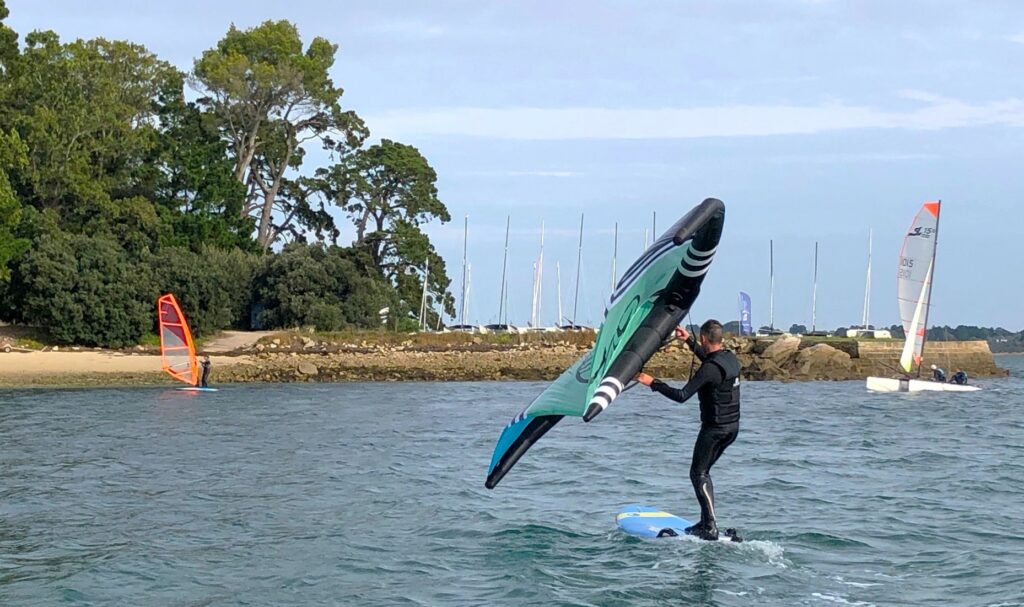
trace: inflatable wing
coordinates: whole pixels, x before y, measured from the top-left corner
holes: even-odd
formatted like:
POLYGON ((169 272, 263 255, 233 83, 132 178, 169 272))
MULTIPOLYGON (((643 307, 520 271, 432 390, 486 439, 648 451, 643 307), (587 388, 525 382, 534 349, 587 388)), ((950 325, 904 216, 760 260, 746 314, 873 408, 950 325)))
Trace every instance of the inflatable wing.
POLYGON ((709 198, 686 214, 646 250, 621 277, 611 297, 593 349, 579 359, 504 428, 495 447, 485 486, 492 490, 530 447, 565 416, 581 417, 588 422, 605 410, 672 334, 676 326, 683 320, 699 293, 700 287, 713 259, 723 229, 725 208, 720 200, 709 198))

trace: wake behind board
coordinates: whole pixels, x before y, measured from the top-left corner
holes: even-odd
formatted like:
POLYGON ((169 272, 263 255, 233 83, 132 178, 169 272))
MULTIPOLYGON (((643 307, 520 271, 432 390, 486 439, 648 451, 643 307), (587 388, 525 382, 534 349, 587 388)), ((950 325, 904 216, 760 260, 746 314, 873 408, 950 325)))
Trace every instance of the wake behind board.
POLYGON ((197 392, 215 392, 220 391, 216 388, 202 387, 191 386, 189 387, 184 387, 178 388, 176 389, 182 391, 197 392))
MULTIPOLYGON (((675 537, 685 535, 685 529, 693 525, 692 522, 656 508, 639 504, 630 504, 622 508, 616 516, 617 525, 624 532, 630 535, 645 538, 675 537)), ((732 542, 739 542, 743 540, 736 535, 735 530, 730 529, 720 533, 719 541, 732 542)))

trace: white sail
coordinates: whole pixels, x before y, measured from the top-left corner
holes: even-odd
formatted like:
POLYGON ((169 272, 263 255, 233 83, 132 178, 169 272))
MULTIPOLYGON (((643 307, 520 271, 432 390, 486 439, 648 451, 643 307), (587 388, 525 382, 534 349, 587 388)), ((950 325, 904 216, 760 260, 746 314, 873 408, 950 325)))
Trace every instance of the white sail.
POLYGON ((925 330, 924 323, 924 311, 930 288, 932 263, 929 263, 927 277, 922 287, 909 327, 905 329, 907 337, 900 358, 901 367, 908 373, 912 370, 914 362, 920 363, 920 358, 923 348, 923 339, 925 330))
POLYGON ((914 364, 920 365, 927 328, 940 208, 940 202, 927 202, 922 207, 909 228, 899 259, 897 295, 903 327, 906 334, 906 341, 900 361, 902 368, 908 373, 912 371, 914 364))

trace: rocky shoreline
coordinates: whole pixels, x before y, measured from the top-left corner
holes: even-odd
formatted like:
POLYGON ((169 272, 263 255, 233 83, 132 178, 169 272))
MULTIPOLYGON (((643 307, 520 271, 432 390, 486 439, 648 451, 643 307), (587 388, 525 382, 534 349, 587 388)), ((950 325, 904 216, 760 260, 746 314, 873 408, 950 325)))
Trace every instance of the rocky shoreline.
MULTIPOLYGON (((552 380, 590 348, 592 335, 578 334, 564 337, 532 336, 528 339, 485 339, 466 335, 432 338, 348 340, 305 334, 288 333, 269 336, 247 347, 213 355, 213 384, 245 382, 450 381, 552 380)), ((730 338, 725 345, 740 357, 744 380, 812 381, 819 380, 859 380, 871 375, 894 376, 903 342, 862 340, 825 340, 785 336, 777 338, 730 338)), ((126 352, 39 352, 31 354, 4 354, 7 373, 0 369, 0 386, 71 386, 160 385, 170 381, 161 371, 156 349, 139 346, 126 352)), ((986 341, 928 343, 923 363, 936 363, 951 372, 961 368, 974 378, 1007 375, 996 363, 986 341)), ((686 379, 694 362, 690 351, 676 342, 658 353, 645 368, 647 372, 666 379, 686 379)))
MULTIPOLYGON (((217 372, 218 381, 267 382, 310 381, 453 381, 552 380, 587 350, 590 345, 565 342, 497 344, 474 340, 465 344, 437 346, 405 342, 396 345, 338 344, 301 337, 291 340, 274 339, 257 345, 249 364, 234 365, 217 372)), ((745 380, 811 381, 816 380, 857 380, 872 375, 892 375, 897 365, 902 342, 877 342, 869 344, 852 340, 818 341, 786 336, 772 339, 732 338, 725 344, 739 355, 745 380)), ((925 350, 924 364, 935 362, 948 369, 963 369, 972 377, 1006 376, 1007 372, 997 366, 985 341, 936 344, 925 350)), ((686 378, 694 361, 689 350, 679 345, 670 345, 651 360, 645 371, 664 378, 686 378)))

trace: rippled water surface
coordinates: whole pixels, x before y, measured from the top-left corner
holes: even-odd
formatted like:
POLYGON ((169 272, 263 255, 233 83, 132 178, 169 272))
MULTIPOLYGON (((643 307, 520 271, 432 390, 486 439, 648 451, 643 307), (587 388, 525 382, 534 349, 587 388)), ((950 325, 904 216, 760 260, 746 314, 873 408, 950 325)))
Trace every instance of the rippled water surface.
POLYGON ((686 473, 698 423, 695 405, 677 405, 641 389, 628 392, 592 424, 568 418, 540 442, 493 492, 482 487, 492 447, 501 427, 543 387, 535 383, 376 384, 226 386, 217 394, 189 394, 169 389, 0 391, 0 604, 5 605, 964 605, 1021 605, 1024 590, 1024 358, 1005 357, 1017 377, 985 383, 987 390, 974 394, 870 395, 860 383, 745 383, 742 433, 714 470, 720 524, 737 527, 750 541, 741 545, 707 544, 689 538, 643 541, 617 533, 613 515, 625 502, 646 502, 691 518, 699 515, 686 473))

